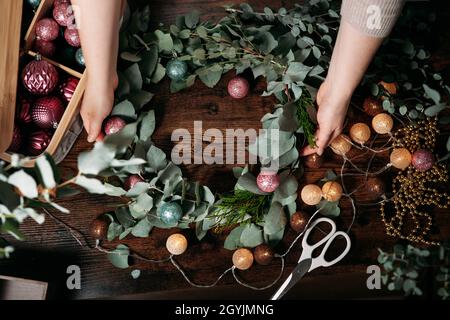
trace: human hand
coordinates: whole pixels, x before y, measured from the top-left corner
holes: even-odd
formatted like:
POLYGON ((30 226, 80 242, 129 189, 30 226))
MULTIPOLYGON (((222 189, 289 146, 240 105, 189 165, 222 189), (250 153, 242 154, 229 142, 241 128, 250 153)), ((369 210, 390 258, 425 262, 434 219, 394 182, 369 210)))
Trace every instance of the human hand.
POLYGON ((305 147, 301 152, 301 156, 307 156, 316 153, 320 156, 324 153, 324 151, 334 139, 338 137, 342 132, 350 100, 350 96, 340 93, 333 93, 330 87, 328 80, 326 80, 320 88, 317 97, 318 111, 317 113, 318 129, 316 133, 316 147, 314 148, 310 146, 305 147))
POLYGON ((88 134, 88 142, 91 143, 101 140, 102 127, 104 121, 111 113, 114 102, 114 92, 118 85, 118 79, 117 74, 112 77, 112 81, 98 81, 93 78, 88 77, 86 89, 84 95, 80 113, 83 120, 84 126, 88 134))

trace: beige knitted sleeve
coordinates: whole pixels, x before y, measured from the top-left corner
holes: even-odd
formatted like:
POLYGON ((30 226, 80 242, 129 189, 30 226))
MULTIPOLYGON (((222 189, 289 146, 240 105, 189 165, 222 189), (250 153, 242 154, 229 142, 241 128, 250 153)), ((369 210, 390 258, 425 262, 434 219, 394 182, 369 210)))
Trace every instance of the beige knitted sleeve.
POLYGON ((375 37, 387 37, 392 30, 404 6, 405 0, 343 0, 341 11, 342 19, 346 21, 365 34, 375 37))

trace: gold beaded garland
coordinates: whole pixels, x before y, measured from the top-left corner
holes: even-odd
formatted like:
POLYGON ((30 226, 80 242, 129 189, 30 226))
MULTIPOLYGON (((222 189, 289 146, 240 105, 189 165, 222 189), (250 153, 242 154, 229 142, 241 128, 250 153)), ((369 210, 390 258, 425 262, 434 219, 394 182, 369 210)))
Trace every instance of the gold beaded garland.
MULTIPOLYGON (((415 243, 419 243, 427 245, 438 245, 438 243, 427 239, 430 230, 432 226, 432 218, 428 210, 424 211, 424 206, 432 206, 444 209, 450 208, 450 195, 437 189, 437 184, 448 184, 449 179, 447 170, 445 164, 435 164, 432 168, 426 172, 422 172, 410 165, 407 170, 400 171, 393 181, 392 189, 394 194, 392 201, 393 213, 387 212, 386 208, 387 203, 382 201, 380 209, 382 220, 385 225, 387 234, 402 239, 415 243)), ((434 150, 437 136, 439 132, 437 128, 437 119, 429 119, 405 127, 398 130, 394 135, 395 141, 393 146, 399 149, 404 148, 409 153, 421 149, 434 150)))
POLYGON ((350 136, 353 141, 357 143, 362 144, 366 143, 370 139, 371 135, 371 131, 368 125, 364 123, 356 123, 351 127, 350 132, 350 136))

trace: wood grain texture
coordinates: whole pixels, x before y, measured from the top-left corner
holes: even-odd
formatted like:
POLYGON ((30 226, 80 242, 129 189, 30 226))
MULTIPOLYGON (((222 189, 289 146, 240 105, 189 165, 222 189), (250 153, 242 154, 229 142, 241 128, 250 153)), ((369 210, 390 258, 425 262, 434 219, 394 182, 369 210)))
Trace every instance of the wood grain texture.
POLYGON ((2 0, 0 4, 0 74, 6 77, 0 80, 0 137, 0 154, 8 149, 12 140, 15 111, 14 107, 16 99, 19 60, 21 16, 22 10, 22 1, 10 1, 2 0))
MULTIPOLYGON (((111 266, 104 254, 79 246, 62 226, 47 218, 45 225, 37 226, 33 223, 27 223, 23 228, 28 240, 22 243, 13 242, 18 250, 10 260, 0 261, 0 272, 12 276, 26 277, 49 282, 49 298, 100 298, 104 297, 173 298, 268 298, 274 290, 257 293, 238 287, 229 275, 220 284, 220 289, 197 290, 191 289, 178 272, 169 264, 154 265, 136 262, 129 270, 118 270, 111 266), (66 267, 74 263, 82 268, 82 291, 68 291, 66 287, 66 267), (131 279, 130 272, 134 269, 142 269, 142 276, 137 280, 131 279)), ((204 128, 219 128, 223 130, 230 128, 260 129, 260 118, 273 107, 273 99, 260 97, 266 85, 263 80, 257 81, 250 97, 239 101, 231 99, 226 92, 226 84, 233 74, 228 74, 215 89, 209 89, 197 82, 194 87, 175 95, 170 95, 168 81, 151 90, 157 95, 150 105, 156 109, 158 128, 153 140, 169 154, 174 146, 170 139, 173 129, 184 128, 192 130, 194 121, 202 119, 204 128)), ((385 296, 386 292, 368 292, 365 281, 367 266, 376 263, 377 248, 389 249, 397 241, 386 236, 377 207, 359 205, 357 222, 351 233, 353 244, 350 254, 337 266, 326 269, 319 269, 305 279, 305 286, 299 285, 290 297, 351 298, 385 296)), ((201 284, 211 283, 230 266, 232 253, 222 248, 224 236, 209 234, 204 242, 199 243, 192 232, 187 231, 190 246, 186 254, 177 259, 194 281, 201 284)), ((61 219, 86 235, 90 222, 97 216, 114 208, 116 201, 104 197, 81 194, 60 204, 73 210, 70 215, 57 215, 61 219)), ((217 19, 223 15, 221 7, 228 1, 158 0, 150 2, 153 14, 153 24, 173 22, 176 15, 186 13, 195 8, 201 9, 209 18, 217 19)), ((235 184, 230 166, 187 166, 182 168, 186 176, 208 185, 216 192, 229 191, 235 184)), ((150 258, 166 258, 165 241, 173 231, 155 230, 149 239, 128 239, 124 242, 138 253, 150 258)), ((240 273, 241 278, 255 285, 269 284, 279 272, 279 263, 275 262, 267 267, 254 266, 250 271, 240 273)), ((330 169, 339 170, 343 160, 328 152, 323 168, 307 171, 300 184, 314 183, 323 178, 325 172, 330 169)), ((77 155, 90 147, 83 134, 62 166, 63 172, 69 176, 76 172, 77 155)), ((444 239, 450 235, 450 212, 441 210, 435 212, 436 223, 440 228, 433 237, 444 239)), ((338 220, 339 228, 346 229, 353 219, 350 203, 344 199, 342 203, 343 215, 338 220)), ((448 70, 450 63, 448 52, 449 43, 448 39, 435 63, 442 70, 448 70)), ((294 1, 271 0, 267 1, 247 1, 260 10, 265 4, 276 8, 281 5, 292 6, 294 1)), ((295 237, 294 231, 289 230, 283 242, 276 250, 282 252, 295 237)), ((288 258, 288 267, 285 274, 295 265, 300 253, 297 247, 288 258)), ((376 159, 374 169, 384 167, 389 154, 382 154, 376 159)), ((368 196, 364 189, 355 196, 360 203, 367 203, 368 196)), ((365 115, 355 112, 352 119, 368 121, 365 115)), ((352 188, 362 184, 361 180, 355 179, 347 184, 352 188)), ((362 166, 367 162, 367 155, 354 161, 362 166)), ((88 237, 88 241, 93 245, 94 239, 88 237)), ((385 178, 388 182, 391 177, 386 174, 385 178)))

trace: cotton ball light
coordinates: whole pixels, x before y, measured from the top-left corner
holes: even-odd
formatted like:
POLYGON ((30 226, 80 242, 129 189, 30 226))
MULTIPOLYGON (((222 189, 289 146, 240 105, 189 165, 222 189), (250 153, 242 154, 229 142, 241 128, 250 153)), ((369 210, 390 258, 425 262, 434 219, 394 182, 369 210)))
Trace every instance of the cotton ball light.
POLYGON ((322 199, 322 191, 320 187, 316 185, 312 184, 308 185, 307 185, 302 189, 301 194, 301 198, 304 203, 311 206, 315 206, 315 205, 319 204, 322 199))
POLYGON ((352 147, 352 143, 351 145, 350 139, 347 135, 341 134, 341 135, 334 139, 331 144, 331 148, 335 154, 342 156, 346 155, 351 149, 352 147))
POLYGON ((372 121, 372 126, 375 132, 379 134, 387 134, 391 132, 393 128, 394 124, 394 120, 393 120, 392 116, 389 115, 385 113, 381 113, 374 117, 372 121))
POLYGON ((236 250, 232 257, 233 265, 238 269, 243 271, 247 270, 251 268, 254 262, 254 258, 253 254, 250 250, 243 248, 236 250))
POLYGON ((390 163, 396 168, 402 170, 408 168, 412 161, 412 156, 410 152, 407 149, 403 148, 395 148, 391 154, 390 159, 390 163))
POLYGON ((324 199, 330 202, 335 202, 339 201, 342 197, 343 193, 343 189, 341 185, 337 182, 333 181, 328 181, 323 185, 322 190, 322 195, 324 199))
POLYGON ((370 128, 367 124, 363 123, 356 123, 351 127, 350 132, 350 136, 353 141, 357 143, 362 144, 366 143, 370 139, 371 135, 371 131, 370 128))
POLYGON ((175 255, 181 255, 185 253, 188 247, 188 242, 185 236, 181 234, 173 234, 168 238, 166 243, 166 247, 170 254, 175 255))

